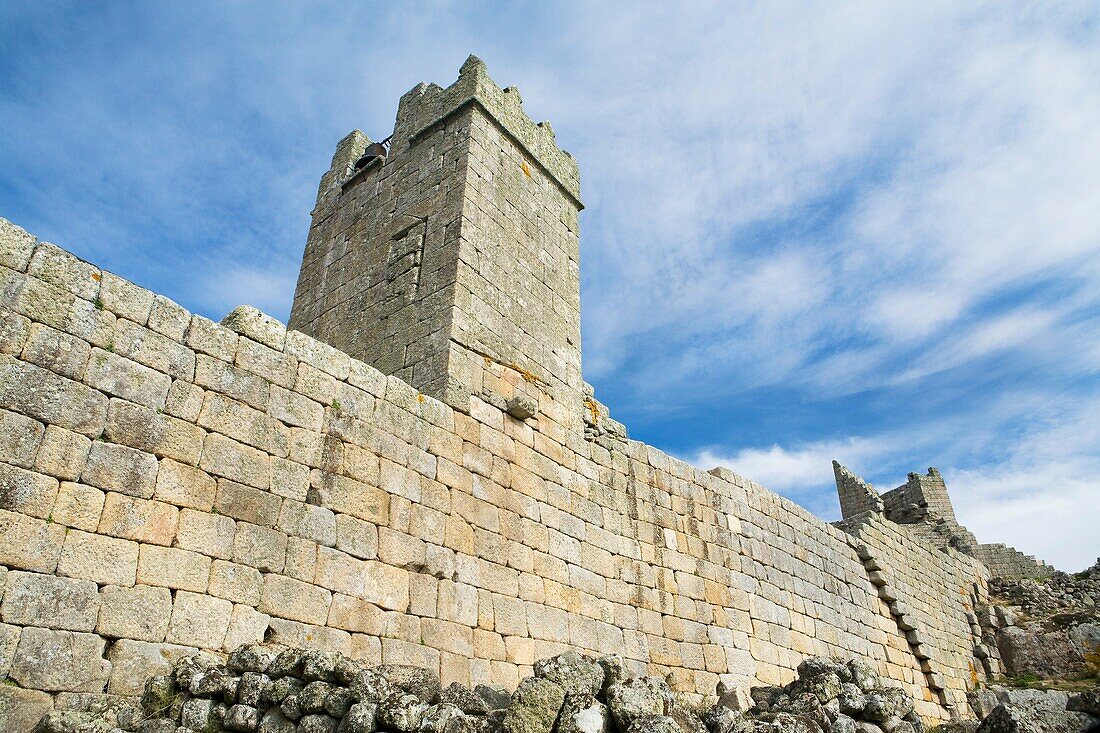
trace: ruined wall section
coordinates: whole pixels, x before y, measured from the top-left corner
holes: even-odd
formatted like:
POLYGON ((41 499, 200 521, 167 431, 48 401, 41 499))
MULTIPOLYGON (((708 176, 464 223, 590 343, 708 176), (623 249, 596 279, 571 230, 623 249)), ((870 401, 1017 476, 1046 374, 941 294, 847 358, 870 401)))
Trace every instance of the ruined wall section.
POLYGON ((967 554, 927 542, 918 525, 897 524, 876 513, 870 512, 844 520, 838 524, 854 538, 857 551, 881 600, 888 604, 889 610, 909 646, 908 652, 918 661, 927 686, 945 706, 961 713, 966 710, 966 700, 957 678, 961 676, 973 685, 986 681, 988 676, 975 654, 982 638, 973 613, 979 604, 986 603, 989 572, 981 562, 967 554))
MULTIPOLYGON (((806 654, 862 656, 923 700, 925 716, 945 716, 847 534, 773 493, 727 471, 703 472, 641 443, 616 439, 607 450, 543 413, 522 421, 475 397, 461 413, 405 384, 250 309, 238 309, 220 326, 0 221, 0 674, 12 681, 2 692, 50 705, 51 695, 82 692, 134 695, 145 678, 199 648, 215 654, 256 639, 334 649, 372 663, 411 663, 437 670, 447 682, 515 684, 536 659, 572 648, 623 655, 632 669, 668 677, 676 690, 710 695, 721 678, 731 685, 789 682, 806 654)), ((920 578, 936 571, 935 556, 922 556, 904 593, 923 594, 920 578)), ((957 695, 967 683, 966 669, 945 658, 943 674, 957 695)), ((903 541, 882 537, 881 545, 909 564, 903 541)), ((952 619, 966 599, 949 594, 939 600, 952 619)))
POLYGON ((884 502, 871 485, 835 460, 833 466, 842 518, 848 518, 868 511, 879 513, 884 512, 884 502))
POLYGON ((943 478, 937 468, 930 467, 927 474, 909 473, 905 484, 881 495, 885 508, 886 516, 893 521, 906 524, 930 521, 942 521, 957 526, 957 522, 943 478))
POLYGON ((999 543, 974 545, 973 554, 977 557, 989 568, 991 577, 1009 580, 1019 580, 1028 578, 1039 579, 1049 577, 1056 571, 1053 567, 1012 547, 999 543))

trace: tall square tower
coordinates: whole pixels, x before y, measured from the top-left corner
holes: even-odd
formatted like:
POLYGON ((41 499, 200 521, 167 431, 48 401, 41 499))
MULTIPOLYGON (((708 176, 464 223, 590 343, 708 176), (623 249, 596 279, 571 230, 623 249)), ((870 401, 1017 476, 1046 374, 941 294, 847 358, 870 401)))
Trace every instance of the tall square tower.
POLYGON ((503 406, 518 395, 533 399, 541 413, 567 426, 579 427, 583 406, 580 349, 579 257, 579 174, 574 158, 557 146, 549 123, 535 124, 523 111, 517 89, 498 87, 488 76, 484 63, 472 55, 461 67, 459 79, 449 87, 420 84, 401 98, 387 155, 363 160, 371 140, 356 130, 339 142, 330 170, 322 177, 292 308, 290 327, 326 342, 465 412, 472 394, 503 406))

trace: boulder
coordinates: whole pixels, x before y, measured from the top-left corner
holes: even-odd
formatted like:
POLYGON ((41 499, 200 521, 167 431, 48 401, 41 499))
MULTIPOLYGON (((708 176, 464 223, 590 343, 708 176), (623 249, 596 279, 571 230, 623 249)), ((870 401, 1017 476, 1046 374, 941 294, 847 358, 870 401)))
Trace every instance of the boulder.
POLYGON ((508 733, 551 733, 565 699, 565 693, 561 686, 543 678, 533 677, 524 679, 513 694, 511 702, 502 720, 502 729, 508 733))
POLYGON ((627 679, 613 684, 607 689, 606 700, 615 723, 621 733, 627 733, 636 719, 651 716, 663 716, 670 710, 673 702, 671 692, 665 683, 652 677, 627 679))
POLYGON ((600 664, 574 651, 569 651, 554 657, 537 661, 534 666, 534 676, 545 679, 561 687, 566 694, 599 694, 604 686, 604 669, 600 664))

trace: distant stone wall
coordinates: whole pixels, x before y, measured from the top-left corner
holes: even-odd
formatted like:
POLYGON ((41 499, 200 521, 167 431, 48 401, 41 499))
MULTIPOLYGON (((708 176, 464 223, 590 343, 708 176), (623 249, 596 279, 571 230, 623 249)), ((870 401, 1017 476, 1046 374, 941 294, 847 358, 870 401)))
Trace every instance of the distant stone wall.
POLYGON ((1000 543, 980 544, 974 547, 974 554, 989 568, 991 577, 1009 580, 1019 580, 1029 578, 1037 579, 1049 577, 1053 574, 1054 568, 1041 561, 1014 548, 1000 543))
POLYGON ((921 531, 922 525, 896 524, 875 513, 869 512, 840 523, 857 541, 857 552, 863 560, 881 600, 886 603, 912 654, 918 659, 928 687, 937 692, 945 705, 965 706, 953 693, 954 679, 963 673, 974 683, 998 673, 1000 669, 985 669, 976 655, 983 635, 974 612, 979 605, 987 602, 988 571, 980 561, 967 554, 928 542, 921 531))
POLYGON ((0 704, 47 706, 71 693, 136 694, 143 679, 198 649, 220 655, 244 642, 261 640, 337 650, 370 663, 411 663, 438 670, 445 682, 516 684, 536 660, 567 649, 622 654, 631 670, 666 677, 675 690, 711 695, 720 679, 731 685, 789 682, 806 655, 859 656, 908 686, 926 717, 942 718, 972 682, 964 652, 970 637, 955 622, 967 606, 965 570, 951 553, 922 552, 904 535, 875 522, 851 536, 762 487, 725 470, 702 472, 643 443, 600 437, 611 450, 556 422, 547 410, 524 421, 474 397, 466 415, 251 309, 238 309, 220 326, 0 221, 0 678, 0 704), (901 601, 910 604, 945 687, 934 689, 856 547, 873 547, 901 601))

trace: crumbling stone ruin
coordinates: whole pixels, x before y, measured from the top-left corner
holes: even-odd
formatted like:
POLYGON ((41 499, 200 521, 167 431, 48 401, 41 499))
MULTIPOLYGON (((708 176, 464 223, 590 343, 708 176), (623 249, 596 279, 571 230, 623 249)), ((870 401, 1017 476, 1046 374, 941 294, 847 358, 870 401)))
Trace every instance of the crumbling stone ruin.
POLYGON ((837 467, 845 518, 835 526, 727 468, 702 471, 629 437, 580 378, 578 216, 581 207, 576 163, 556 145, 552 129, 525 116, 517 90, 499 88, 472 56, 452 86, 418 85, 402 98, 388 147, 355 132, 342 140, 321 183, 289 327, 247 306, 214 323, 0 219, 0 731, 29 731, 46 713, 93 711, 116 717, 154 675, 179 674, 179 659, 220 659, 248 643, 335 653, 369 667, 413 665, 451 685, 518 687, 565 652, 620 656, 625 677, 653 679, 696 710, 716 693, 790 684, 806 657, 856 658, 912 697, 914 716, 930 724, 968 714, 968 694, 1003 672, 987 641, 991 558, 955 521, 937 473, 882 497, 837 467))

